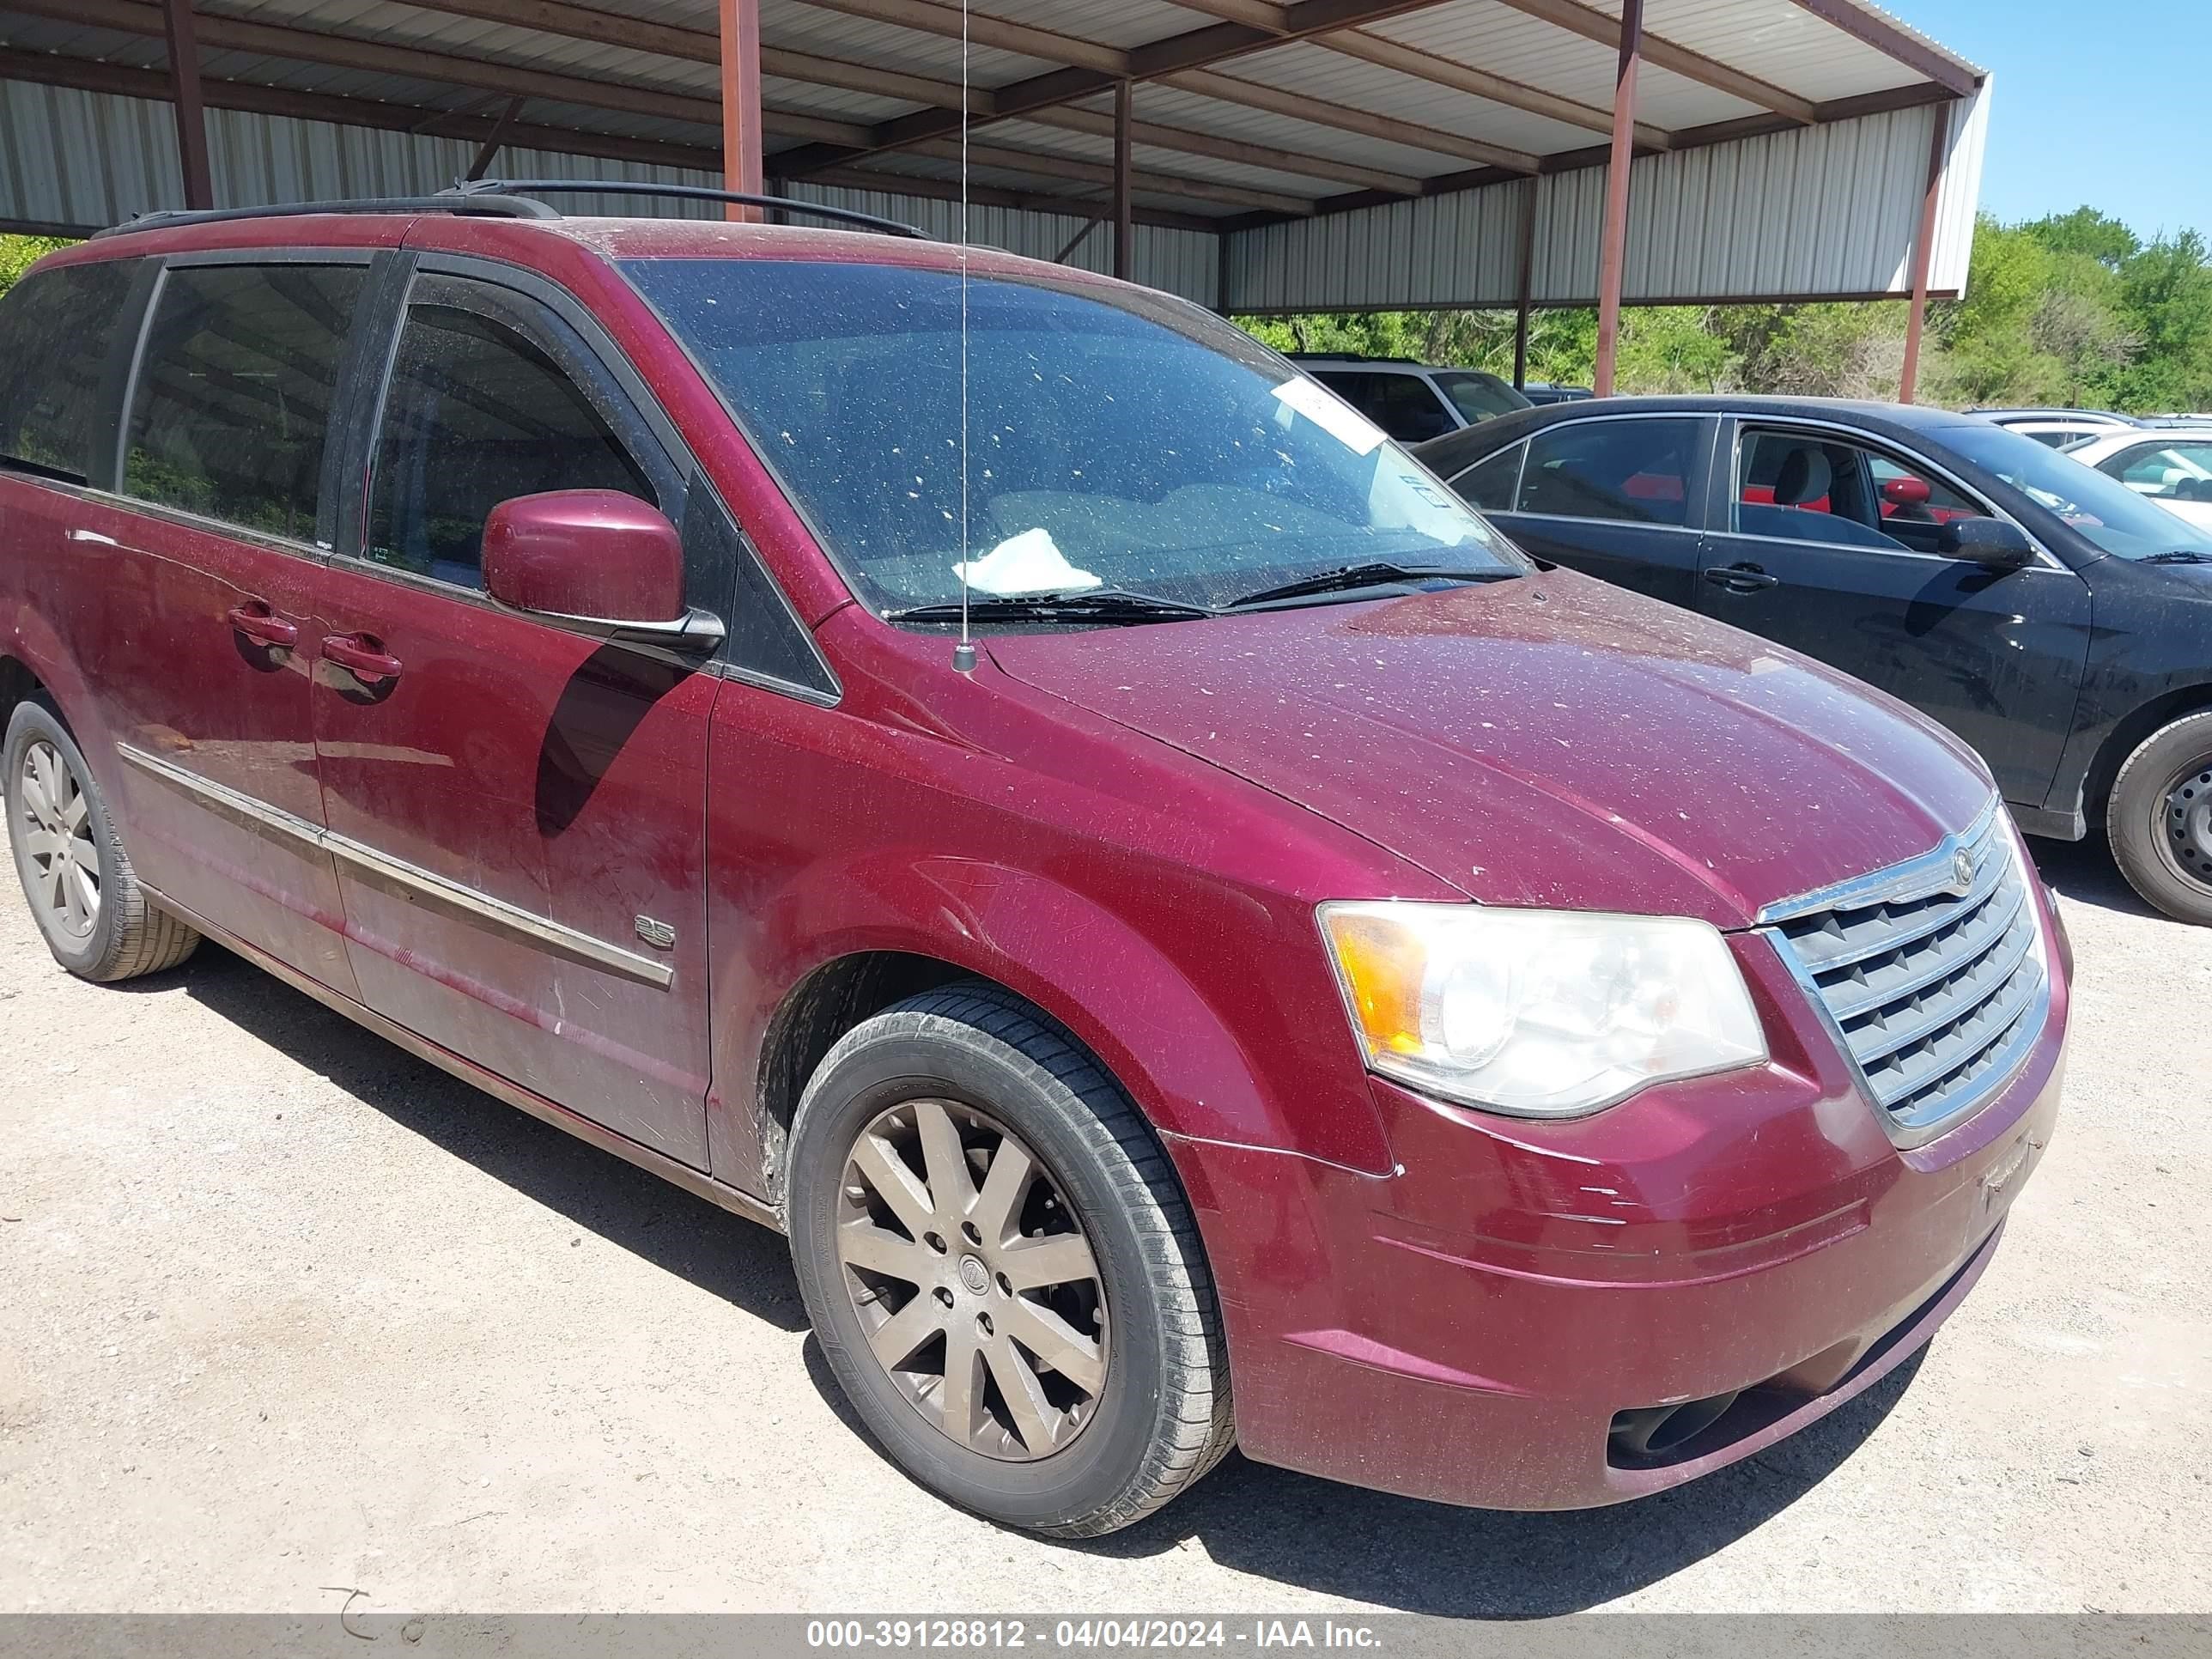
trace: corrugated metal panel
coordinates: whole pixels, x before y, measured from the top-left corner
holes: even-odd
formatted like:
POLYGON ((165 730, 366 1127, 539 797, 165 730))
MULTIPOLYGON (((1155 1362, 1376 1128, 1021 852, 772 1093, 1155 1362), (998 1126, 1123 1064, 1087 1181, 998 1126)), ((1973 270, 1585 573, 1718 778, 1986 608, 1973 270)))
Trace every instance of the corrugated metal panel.
MULTIPOLYGON (((1931 287, 1953 291, 1965 282, 1986 124, 1986 91, 1971 105, 1923 107, 1638 160, 1632 169, 1625 296, 1632 302, 1906 292, 1934 122, 1948 122, 1953 137, 1931 266, 1931 287)), ((1498 307, 1514 304, 1522 185, 1516 183, 1233 234, 1229 246, 1229 304, 1237 311, 1330 310, 1435 306, 1498 307)), ((1545 176, 1540 182, 1533 291, 1539 304, 1592 304, 1596 295, 1606 170, 1589 168, 1545 176)))
MULTIPOLYGON (((1910 83, 1920 78, 1904 65, 1814 15, 1794 0, 1645 0, 1644 27, 1647 32, 1728 64, 1733 67, 1817 102, 1910 83)), ((1583 0, 1618 16, 1620 0, 1583 0)), ((1967 69, 1974 67, 1923 35, 1918 38, 1967 69)), ((1900 20, 1884 13, 1885 20, 1917 34, 1900 20)))
MULTIPOLYGON (((1218 238, 1211 234, 1139 224, 1136 228, 1133 256, 1133 280, 1209 306, 1217 299, 1218 238)), ((971 242, 1049 262, 1091 222, 1079 217, 976 204, 969 209, 969 233, 971 242)), ((787 192, 794 198, 872 213, 910 223, 942 240, 957 240, 961 222, 958 204, 881 191, 839 189, 799 183, 787 192)), ((1086 237, 1066 262, 1073 267, 1103 273, 1111 272, 1113 228, 1102 224, 1086 237)))

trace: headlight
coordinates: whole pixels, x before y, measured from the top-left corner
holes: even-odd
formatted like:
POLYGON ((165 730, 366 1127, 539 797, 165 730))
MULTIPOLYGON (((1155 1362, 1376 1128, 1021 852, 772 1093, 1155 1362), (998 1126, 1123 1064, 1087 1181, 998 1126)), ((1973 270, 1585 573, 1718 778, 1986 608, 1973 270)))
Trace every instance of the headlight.
POLYGON ((1325 903, 1319 918, 1370 1067, 1430 1094, 1486 1109, 1532 1117, 1564 1117, 1594 1112, 1654 1082, 1696 1076, 1765 1061, 1767 1045, 1742 978, 1721 933, 1700 921, 1404 902, 1325 903))

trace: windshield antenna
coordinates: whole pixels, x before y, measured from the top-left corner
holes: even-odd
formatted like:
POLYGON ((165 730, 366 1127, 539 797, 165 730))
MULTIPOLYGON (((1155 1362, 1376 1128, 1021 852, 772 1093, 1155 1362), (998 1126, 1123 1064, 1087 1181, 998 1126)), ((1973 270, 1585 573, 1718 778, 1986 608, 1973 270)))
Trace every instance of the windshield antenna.
POLYGON ((959 209, 960 311, 959 386, 960 413, 960 561, 957 572, 960 579, 961 617, 959 638, 953 654, 953 667, 961 673, 972 672, 976 665, 976 650, 970 633, 969 570, 972 557, 969 526, 969 0, 961 0, 960 189, 959 209))

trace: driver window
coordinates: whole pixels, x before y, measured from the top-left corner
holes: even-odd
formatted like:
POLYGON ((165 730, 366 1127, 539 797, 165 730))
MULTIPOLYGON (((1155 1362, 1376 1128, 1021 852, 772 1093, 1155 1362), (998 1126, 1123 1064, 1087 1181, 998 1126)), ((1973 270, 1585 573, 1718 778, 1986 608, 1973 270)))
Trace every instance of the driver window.
POLYGON ((1894 550, 1936 553, 1944 524, 1962 518, 1984 516, 1980 507, 1924 471, 1893 456, 1821 434, 1746 429, 1739 448, 1736 526, 1741 534, 1894 550))
POLYGON ((653 485, 585 391, 548 353, 519 331, 469 306, 417 302, 408 311, 385 400, 373 474, 366 556, 372 562, 470 587, 480 586, 481 541, 485 520, 494 507, 512 498, 554 489, 611 489, 658 504, 653 485))

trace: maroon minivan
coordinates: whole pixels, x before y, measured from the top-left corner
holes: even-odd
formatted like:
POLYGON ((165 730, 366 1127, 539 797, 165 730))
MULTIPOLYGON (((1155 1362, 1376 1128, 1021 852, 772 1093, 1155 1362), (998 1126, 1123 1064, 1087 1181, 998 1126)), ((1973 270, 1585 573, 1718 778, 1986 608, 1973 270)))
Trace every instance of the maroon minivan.
POLYGON ((0 306, 0 696, 9 834, 25 892, 58 962, 97 981, 174 967, 204 936, 483 1090, 789 1237, 799 1283, 830 1367, 891 1458, 949 1499, 1017 1526, 1084 1537, 1141 1518, 1226 1453, 1456 1504, 1530 1509, 1601 1504, 1666 1488, 1753 1452, 1838 1407, 1924 1343, 1978 1276, 2057 1113, 2069 956, 2051 903, 1978 760, 1905 707, 1786 650, 1526 558, 1354 411, 1222 320, 1164 295, 991 252, 843 228, 562 218, 532 198, 487 194, 330 212, 165 216, 48 258, 0 306))

